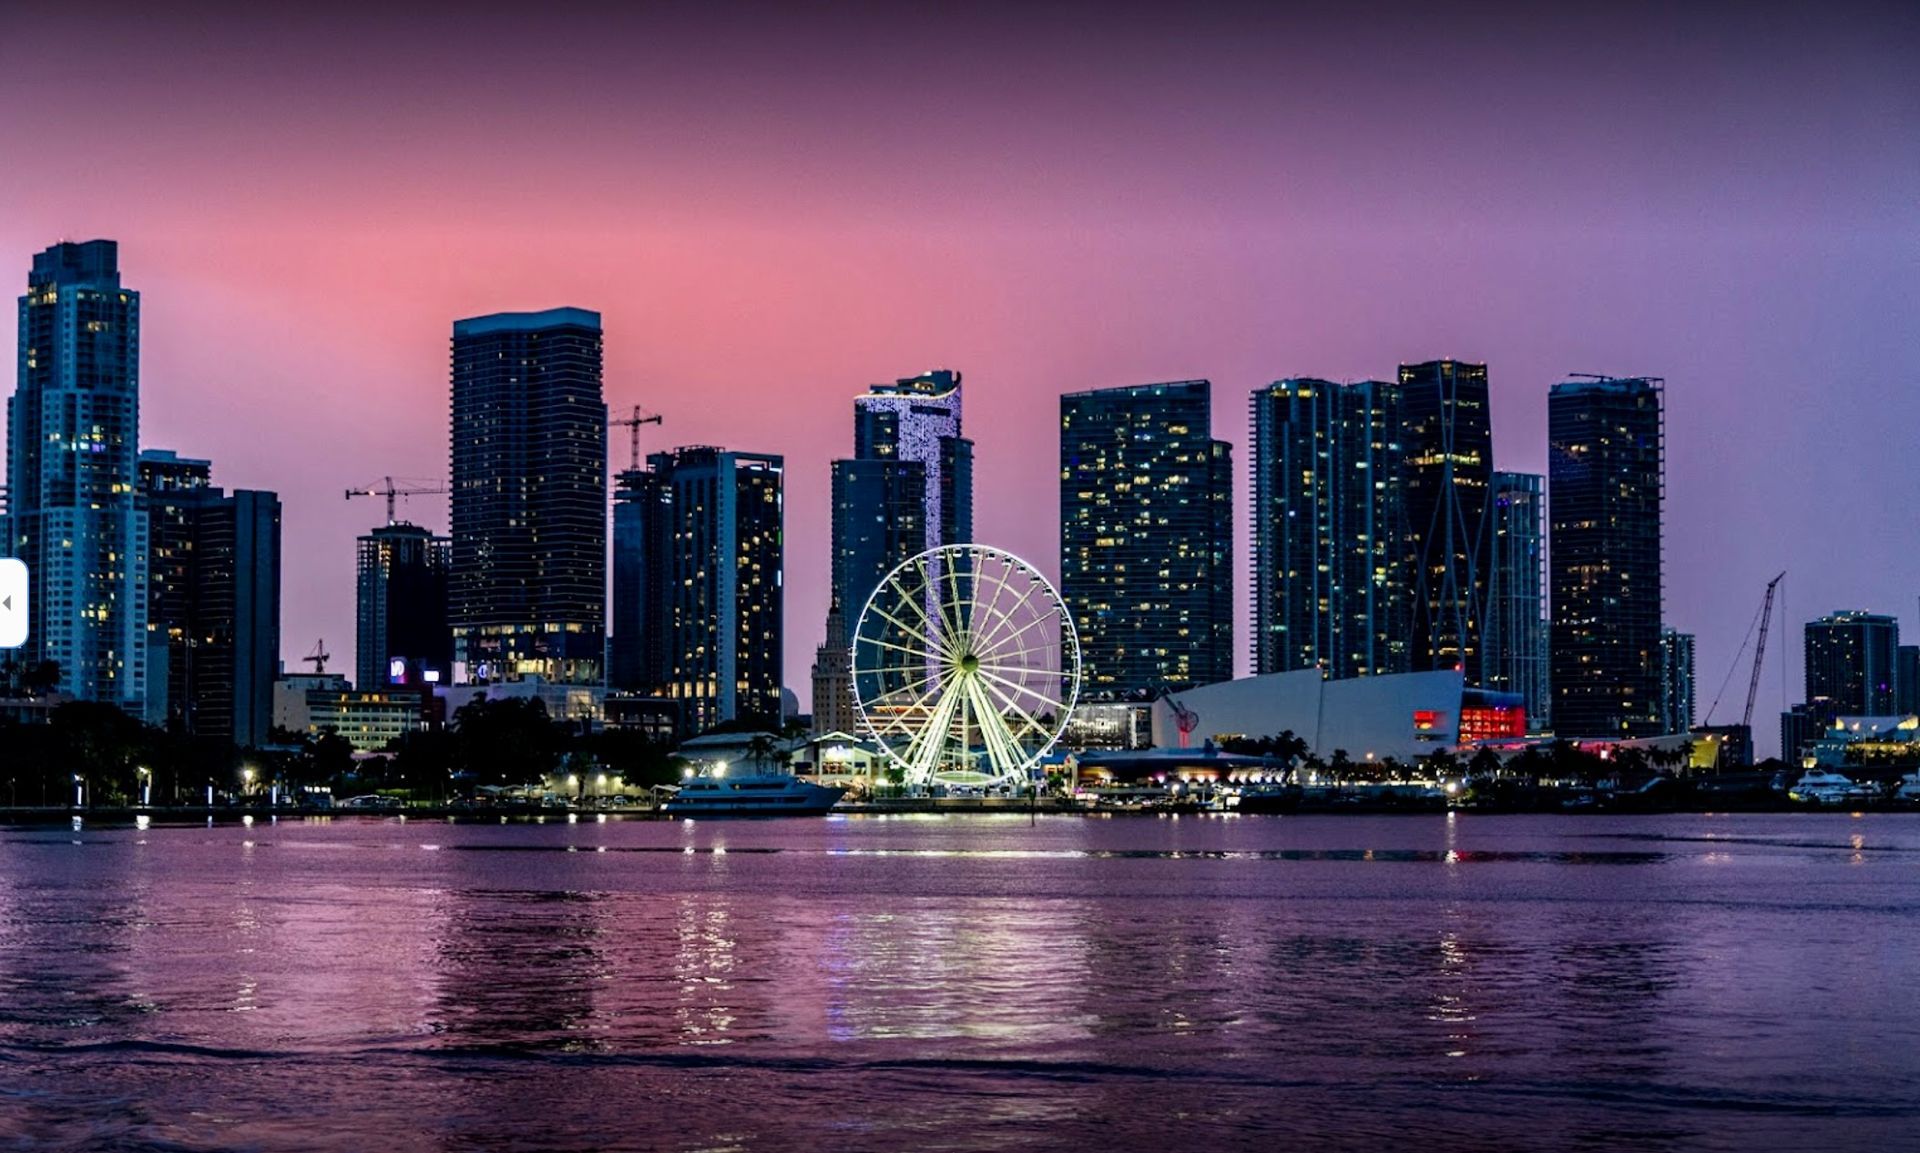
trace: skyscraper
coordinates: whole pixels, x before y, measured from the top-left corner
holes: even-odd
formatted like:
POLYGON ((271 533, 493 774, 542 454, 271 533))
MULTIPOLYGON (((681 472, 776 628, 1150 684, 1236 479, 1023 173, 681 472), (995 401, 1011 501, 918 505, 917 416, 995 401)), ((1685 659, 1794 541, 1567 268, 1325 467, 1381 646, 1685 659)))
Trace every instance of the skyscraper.
POLYGON ((1319 666, 1329 678, 1407 672, 1412 603, 1407 590, 1409 561, 1401 479, 1404 456, 1400 441, 1400 391, 1395 384, 1373 381, 1345 384, 1293 377, 1253 391, 1252 398, 1253 665, 1256 675, 1319 666))
POLYGON ((847 613, 858 614, 881 579, 902 561, 928 549, 972 540, 972 442, 963 437, 961 373, 938 370, 876 386, 854 400, 854 457, 832 463, 832 596, 847 613))
POLYGON ((1662 620, 1663 380, 1591 377, 1553 385, 1548 405, 1552 617, 1551 676, 1555 733, 1568 737, 1643 737, 1663 732, 1659 649, 1662 620))
POLYGON ((1494 472, 1492 508, 1492 559, 1488 585, 1488 605, 1483 632, 1483 687, 1522 696, 1530 730, 1539 731, 1547 727, 1549 711, 1548 626, 1543 592, 1545 557, 1543 545, 1544 510, 1543 477, 1537 474, 1494 472))
POLYGON ((211 488, 211 461, 183 458, 171 451, 151 449, 138 453, 137 468, 148 519, 149 565, 147 681, 148 701, 145 716, 149 722, 186 730, 193 651, 189 648, 194 577, 195 509, 211 488))
POLYGON ((1898 641, 1898 621, 1892 616, 1856 611, 1838 611, 1805 624, 1805 688, 1807 701, 1826 700, 1835 716, 1887 716, 1895 713, 1898 641))
POLYGON ((642 468, 621 471, 616 479, 613 515, 613 574, 609 685, 617 690, 653 694, 662 692, 668 678, 667 623, 671 618, 663 559, 671 543, 671 493, 662 474, 642 468))
POLYGON ((1487 367, 1483 364, 1441 360, 1399 367, 1403 420, 1401 435, 1406 453, 1406 512, 1414 557, 1413 595, 1412 670, 1461 668, 1468 684, 1482 683, 1481 644, 1492 563, 1491 489, 1493 470, 1487 367))
POLYGON ((603 678, 606 594, 607 413, 602 394, 602 337, 599 313, 574 307, 531 313, 504 313, 455 321, 452 344, 450 616, 454 647, 454 678, 462 683, 514 680, 537 676, 556 683, 595 684, 603 678))
POLYGON ((138 424, 139 294, 121 285, 115 241, 57 244, 35 256, 19 306, 17 387, 8 404, 8 507, 6 553, 25 561, 33 590, 25 662, 56 662, 59 689, 81 699, 109 702, 139 716, 146 708, 148 522, 140 503, 137 466, 138 424))
POLYGON ((1661 726, 1663 733, 1687 733, 1693 728, 1695 711, 1695 647, 1693 634, 1679 632, 1669 627, 1662 627, 1659 645, 1659 660, 1661 691, 1660 712, 1661 726))
POLYGON ((397 670, 404 683, 420 683, 429 672, 451 679, 452 641, 447 612, 451 547, 448 538, 435 537, 428 529, 405 522, 387 524, 357 539, 356 684, 361 692, 373 692, 391 683, 397 670))
POLYGON ((751 717, 777 728, 782 716, 783 556, 783 460, 780 456, 732 452, 702 445, 653 454, 647 460, 661 499, 653 508, 665 517, 663 547, 644 556, 646 589, 659 591, 642 599, 654 619, 641 621, 640 633, 660 638, 657 650, 665 666, 645 691, 680 699, 689 728, 698 731, 726 721, 751 717))
POLYGON ((1227 680, 1233 676, 1232 471, 1230 446, 1210 436, 1210 382, 1195 380, 1075 392, 1061 397, 1061 592, 1078 628, 1083 664, 1083 701, 1146 699, 1162 691, 1227 680))
POLYGON ((244 747, 266 744, 271 736, 272 688, 280 656, 281 506, 275 493, 249 490, 224 491, 211 485, 211 462, 181 457, 167 450, 146 450, 138 455, 140 489, 149 523, 149 594, 148 719, 194 735, 228 739, 244 747))

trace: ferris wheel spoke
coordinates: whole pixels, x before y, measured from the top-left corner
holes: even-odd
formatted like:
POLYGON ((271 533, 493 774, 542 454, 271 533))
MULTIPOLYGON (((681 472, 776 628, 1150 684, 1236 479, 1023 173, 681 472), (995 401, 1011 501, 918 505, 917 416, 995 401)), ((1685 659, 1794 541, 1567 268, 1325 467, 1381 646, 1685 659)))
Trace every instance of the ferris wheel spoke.
POLYGON ((874 638, 867 638, 864 643, 892 651, 923 658, 929 661, 942 660, 942 654, 925 649, 874 638))
POLYGON ((969 686, 981 703, 978 707, 983 717, 983 741, 991 750, 998 749, 997 755, 991 754, 999 771, 997 775, 1003 780, 1015 776, 1025 770, 1027 754, 1018 740, 1009 729, 999 710, 994 707, 989 685, 975 678, 969 686))
POLYGON ((1064 707, 1064 703, 1020 680, 1001 676, 998 672, 990 671, 985 665, 976 670, 982 677, 1006 690, 1022 694, 1048 709, 1057 710, 1064 707))
POLYGON ((983 674, 983 690, 998 699, 1004 709, 1008 709, 1019 715, 1031 729, 1037 740, 1044 740, 1051 735, 1052 729, 1043 723, 1019 704, 1013 696, 995 687, 992 682, 998 681, 1002 684, 1014 687, 1011 682, 1002 681, 998 678, 983 674))
MULTIPOLYGON (((872 611, 900 630, 900 635, 907 637, 924 636, 932 643, 941 645, 944 651, 946 645, 945 638, 929 623, 928 631, 923 632, 914 628, 876 605, 870 606, 872 611)), ((883 643, 875 638, 862 638, 868 643, 883 643)), ((926 619, 924 611, 916 606, 916 610, 926 619)))
MULTIPOLYGON (((1020 626, 1015 630, 981 648, 977 653, 984 659, 999 656, 1006 647, 1041 625, 1052 622, 1053 618, 1046 615, 1038 615, 1020 626)), ((1023 648, 1015 651, 1028 651, 1023 648)))
POLYGON ((1015 590, 1016 594, 1015 600, 1003 610, 999 611, 996 631, 983 638, 983 646, 990 646, 998 641, 1000 631, 1014 626, 1022 617, 1022 610, 1032 610, 1034 596, 1043 586, 1038 582, 1030 580, 1024 588, 1015 590))
POLYGON ((1014 571, 1014 567, 1003 562, 999 566, 998 579, 992 594, 985 603, 990 615, 997 622, 1005 619, 1005 614, 1000 613, 998 608, 1001 597, 1008 587, 1008 581, 1014 571))

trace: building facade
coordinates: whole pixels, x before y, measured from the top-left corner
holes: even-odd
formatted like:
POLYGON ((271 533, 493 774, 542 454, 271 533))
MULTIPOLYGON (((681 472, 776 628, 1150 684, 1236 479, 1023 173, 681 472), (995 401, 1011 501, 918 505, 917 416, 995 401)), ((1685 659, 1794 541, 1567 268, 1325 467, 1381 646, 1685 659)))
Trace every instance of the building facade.
POLYGON ((15 658, 29 665, 47 660, 58 666, 57 690, 79 700, 109 702, 138 717, 147 711, 148 528, 138 489, 140 296, 122 285, 115 241, 60 243, 34 256, 26 294, 18 299, 17 385, 8 402, 7 511, 4 552, 25 562, 32 590, 26 647, 15 658))
POLYGON ((1078 629, 1083 665, 1082 701, 1149 699, 1165 691, 1230 679, 1233 671, 1233 532, 1231 448, 1210 435, 1210 382, 1193 380, 1079 392, 1061 396, 1061 592, 1078 629))
POLYGON ((193 652, 189 645, 194 582, 195 510, 212 489, 210 460, 183 458, 171 451, 152 449, 138 453, 137 469, 148 520, 148 572, 147 721, 182 731, 188 730, 189 684, 193 670, 193 652))
POLYGON ((1662 619, 1662 511, 1664 479, 1663 381, 1658 378, 1592 378, 1579 378, 1553 386, 1548 403, 1551 572, 1553 723, 1557 735, 1573 738, 1633 738, 1658 735, 1664 730, 1659 654, 1662 619))
POLYGON ((358 538, 356 552, 356 683, 362 691, 374 691, 393 682, 451 679, 453 646, 448 617, 448 600, 451 542, 418 525, 392 522, 358 538))
POLYGON ((854 456, 832 462, 832 600, 857 617, 880 581, 902 562, 925 550, 972 540, 972 442, 963 436, 961 373, 937 370, 873 387, 854 401, 854 456))
POLYGON ((818 648, 811 673, 812 711, 811 731, 816 737, 833 733, 859 734, 861 729, 854 700, 850 642, 846 616, 836 600, 829 608, 824 641, 818 648))
POLYGON ((1411 601, 1408 591, 1410 561, 1403 495, 1399 386, 1374 380, 1344 385, 1311 378, 1289 378, 1254 391, 1250 405, 1254 448, 1250 465, 1252 500, 1253 664, 1256 675, 1317 667, 1330 678, 1405 672, 1410 667, 1411 601))
POLYGON ((1411 667, 1415 671, 1458 668, 1470 684, 1481 683, 1482 635, 1492 568, 1493 527, 1491 518, 1493 467, 1487 366, 1481 364, 1440 360, 1399 367, 1403 420, 1401 435, 1406 453, 1405 502, 1413 560, 1413 621, 1411 667))
POLYGON ((1545 478, 1537 474, 1498 472, 1493 474, 1492 521, 1492 556, 1483 641, 1483 684, 1487 689, 1515 694, 1523 700, 1529 732, 1545 731, 1550 719, 1548 628, 1544 590, 1546 556, 1544 546, 1545 478))
POLYGON ((650 602, 657 619, 642 622, 642 630, 660 637, 665 662, 658 682, 644 691, 681 701, 688 729, 697 732, 724 721, 758 717, 777 729, 782 718, 783 592, 783 460, 780 456, 726 451, 711 447, 689 447, 652 455, 647 459, 662 493, 665 547, 646 558, 648 586, 663 591, 650 602))
POLYGON ((1693 634, 1679 632, 1669 627, 1662 627, 1659 644, 1660 696, 1660 716, 1663 733, 1684 733, 1693 730, 1695 713, 1695 639, 1693 634))
POLYGON ((1807 701, 1826 700, 1836 715, 1883 717, 1895 714, 1897 702, 1898 621, 1893 616, 1856 611, 1837 611, 1805 625, 1805 692, 1807 701))
POLYGON ((667 634, 661 623, 669 619, 665 575, 656 562, 670 547, 671 492, 663 476, 647 469, 623 470, 616 479, 613 514, 612 634, 609 644, 609 686, 619 691, 649 695, 661 691, 668 678, 667 634))
POLYGON ((497 314, 455 321, 452 340, 451 435, 451 560, 449 602, 455 680, 464 683, 508 682, 534 676, 553 683, 594 684, 602 681, 605 663, 607 447, 607 412, 602 393, 602 337, 599 313, 576 308, 557 308, 541 312, 497 314))

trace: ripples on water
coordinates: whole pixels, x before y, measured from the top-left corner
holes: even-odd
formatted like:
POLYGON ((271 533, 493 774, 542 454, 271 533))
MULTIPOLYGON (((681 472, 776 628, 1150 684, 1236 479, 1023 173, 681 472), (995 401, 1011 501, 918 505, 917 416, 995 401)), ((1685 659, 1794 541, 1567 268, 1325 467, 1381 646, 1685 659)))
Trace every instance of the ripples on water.
POLYGON ((507 826, 356 820, 209 828, 13 830, 0 837, 0 1132, 20 1147, 195 1149, 720 1149, 1901 1148, 1920 1140, 1920 821, 1898 817, 1040 819, 981 817, 758 823, 589 822, 507 826))

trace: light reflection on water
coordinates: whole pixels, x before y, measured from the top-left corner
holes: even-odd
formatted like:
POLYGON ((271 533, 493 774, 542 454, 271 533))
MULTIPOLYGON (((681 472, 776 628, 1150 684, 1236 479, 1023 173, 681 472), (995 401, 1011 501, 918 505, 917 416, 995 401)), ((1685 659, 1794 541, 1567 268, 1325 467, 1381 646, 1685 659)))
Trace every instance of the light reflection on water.
POLYGON ((1920 997, 1920 820, 1796 817, 1079 820, 1020 817, 776 822, 467 824, 336 821, 253 827, 15 830, 0 837, 0 1134, 48 1147, 307 1148, 318 1132, 359 1148, 1269 1148, 1288 1141, 1331 1147, 1894 1148, 1920 1126, 1920 997))

